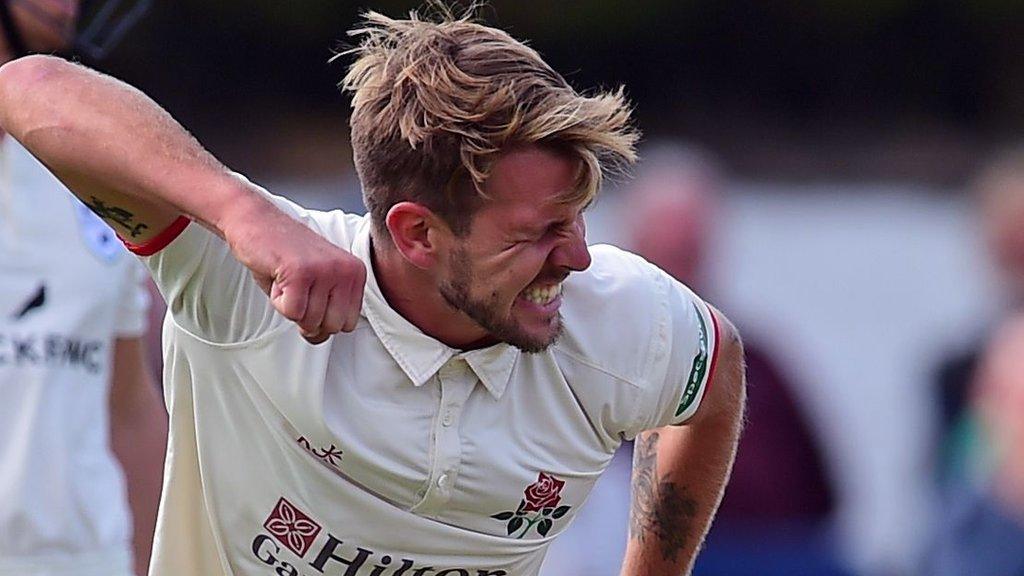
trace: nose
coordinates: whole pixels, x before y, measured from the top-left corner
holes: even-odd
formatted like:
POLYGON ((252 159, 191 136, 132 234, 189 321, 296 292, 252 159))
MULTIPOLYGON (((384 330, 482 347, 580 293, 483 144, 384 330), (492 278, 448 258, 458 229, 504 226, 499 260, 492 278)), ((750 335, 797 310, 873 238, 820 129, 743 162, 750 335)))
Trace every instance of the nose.
POLYGON ((581 217, 567 232, 552 252, 552 263, 560 268, 578 272, 585 270, 590 266, 592 259, 586 242, 584 221, 581 217))

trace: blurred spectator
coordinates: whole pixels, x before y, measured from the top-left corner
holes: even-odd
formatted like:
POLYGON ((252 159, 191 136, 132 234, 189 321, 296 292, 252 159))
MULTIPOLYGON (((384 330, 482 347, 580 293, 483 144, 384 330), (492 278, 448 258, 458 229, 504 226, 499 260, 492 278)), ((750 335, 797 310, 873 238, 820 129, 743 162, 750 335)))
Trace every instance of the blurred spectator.
POLYGON ((938 534, 922 569, 921 576, 1024 576, 1024 439, 1024 314, 1017 313, 999 329, 982 355, 971 391, 971 412, 976 421, 975 430, 983 448, 973 451, 969 468, 972 472, 956 479, 949 491, 949 498, 938 526, 938 534))
MULTIPOLYGON (((0 132, 0 399, 0 573, 45 576, 142 576, 147 570, 161 483, 167 416, 145 358, 147 273, 116 239, 112 231, 76 199, 22 145, 0 132)), ((0 0, 0 64, 31 51, 50 52, 68 48, 74 37, 78 0, 0 0)))
MULTIPOLYGON (((703 552, 698 556, 695 574, 739 576, 746 574, 791 576, 845 574, 829 534, 834 495, 816 440, 782 371, 745 331, 744 343, 748 367, 748 419, 728 488, 703 552)), ((715 162, 699 150, 674 146, 662 146, 645 152, 637 178, 625 192, 624 205, 628 206, 626 239, 631 248, 700 293, 708 294, 704 275, 718 216, 718 198, 725 182, 715 162)), ((628 454, 618 454, 594 490, 589 503, 568 533, 553 547, 544 574, 565 575, 573 562, 563 559, 575 554, 576 575, 616 574, 626 536, 619 518, 626 514, 623 495, 629 491, 628 454), (612 543, 602 553, 592 549, 595 541, 612 543)))
POLYGON ((943 424, 939 432, 939 475, 944 491, 936 525, 936 534, 924 562, 922 574, 948 575, 1009 576, 1024 575, 1024 444, 1024 342, 1024 225, 1024 146, 1001 153, 983 169, 973 185, 986 246, 997 273, 1006 319, 968 350, 952 356, 941 364, 936 377, 943 424))
MULTIPOLYGON (((982 170, 972 187, 979 205, 980 222, 987 248, 998 275, 999 286, 1003 292, 1003 308, 1011 313, 1024 310, 1024 206, 1024 146, 1004 152, 982 170)), ((979 357, 985 346, 987 335, 982 337, 970 348, 951 355, 940 363, 936 375, 941 417, 939 436, 940 440, 939 475, 943 481, 955 481, 956 477, 964 472, 965 460, 973 450, 974 437, 967 407, 970 383, 974 381, 979 357)))

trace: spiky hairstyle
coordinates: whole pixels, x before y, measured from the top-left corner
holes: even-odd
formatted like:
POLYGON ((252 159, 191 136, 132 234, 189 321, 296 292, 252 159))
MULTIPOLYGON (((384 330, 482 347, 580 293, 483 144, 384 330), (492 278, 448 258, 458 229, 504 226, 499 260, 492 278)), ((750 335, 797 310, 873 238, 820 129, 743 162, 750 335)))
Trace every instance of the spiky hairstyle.
POLYGON ((414 10, 406 20, 393 19, 375 12, 365 12, 363 24, 349 33, 359 44, 345 53, 356 56, 340 87, 353 94, 351 126, 355 165, 363 187, 364 198, 378 232, 385 232, 384 221, 389 208, 400 201, 418 201, 442 217, 457 236, 468 232, 473 213, 486 197, 485 187, 492 165, 501 152, 523 145, 540 145, 565 154, 578 162, 577 188, 558 200, 568 203, 589 201, 598 192, 604 174, 621 172, 636 159, 635 146, 640 134, 631 124, 631 109, 621 90, 589 96, 578 93, 532 49, 503 31, 474 22, 471 11, 459 16, 434 2, 436 15, 424 20, 414 10))

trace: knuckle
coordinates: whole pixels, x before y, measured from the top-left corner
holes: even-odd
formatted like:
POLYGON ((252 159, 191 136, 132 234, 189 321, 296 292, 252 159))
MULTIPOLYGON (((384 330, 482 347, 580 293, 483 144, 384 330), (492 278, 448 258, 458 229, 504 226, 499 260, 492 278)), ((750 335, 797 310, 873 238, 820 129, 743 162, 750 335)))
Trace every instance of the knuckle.
POLYGON ((292 321, 297 322, 303 318, 294 305, 292 306, 285 302, 277 301, 274 305, 275 309, 286 318, 292 321))

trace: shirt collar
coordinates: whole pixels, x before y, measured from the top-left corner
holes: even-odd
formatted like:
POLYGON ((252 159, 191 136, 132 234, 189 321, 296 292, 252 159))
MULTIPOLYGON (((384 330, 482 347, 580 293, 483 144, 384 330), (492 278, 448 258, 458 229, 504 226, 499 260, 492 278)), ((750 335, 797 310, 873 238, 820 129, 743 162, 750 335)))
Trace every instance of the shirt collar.
POLYGON ((362 311, 373 330, 391 356, 415 386, 421 386, 432 377, 452 358, 461 358, 467 363, 492 396, 499 399, 506 389, 520 351, 505 342, 477 350, 463 351, 448 346, 423 332, 393 309, 384 298, 376 279, 372 264, 370 232, 372 224, 368 216, 357 231, 353 242, 352 253, 366 265, 367 272, 362 311))

